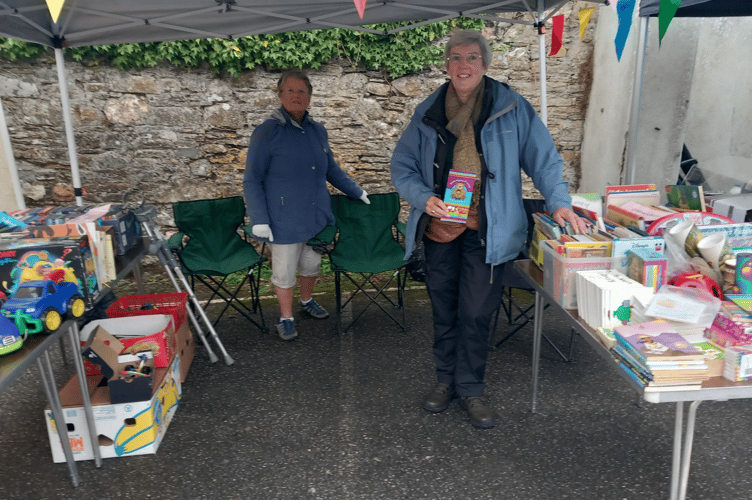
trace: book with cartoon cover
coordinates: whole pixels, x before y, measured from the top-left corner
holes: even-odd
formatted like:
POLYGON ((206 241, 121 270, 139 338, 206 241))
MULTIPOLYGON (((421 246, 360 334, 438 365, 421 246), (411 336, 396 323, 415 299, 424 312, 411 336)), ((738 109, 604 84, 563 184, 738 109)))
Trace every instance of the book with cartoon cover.
POLYGON ((456 170, 450 170, 444 197, 444 202, 448 209, 449 215, 441 218, 442 221, 448 221, 466 224, 470 204, 472 199, 473 189, 476 177, 475 173, 456 170))

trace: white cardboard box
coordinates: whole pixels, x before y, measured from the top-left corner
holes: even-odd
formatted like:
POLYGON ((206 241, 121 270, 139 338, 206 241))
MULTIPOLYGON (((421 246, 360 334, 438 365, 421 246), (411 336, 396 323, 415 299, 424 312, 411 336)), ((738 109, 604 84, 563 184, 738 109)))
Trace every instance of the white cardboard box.
MULTIPOLYGON (((109 404, 109 392, 107 387, 96 387, 101 377, 87 377, 92 403, 92 407, 101 457, 107 458, 155 453, 175 413, 182 394, 179 356, 176 354, 167 368, 156 368, 155 380, 156 388, 151 400, 131 403, 109 404)), ((94 459, 83 407, 78 379, 75 375, 60 391, 60 396, 65 422, 68 427, 69 439, 75 461, 94 459)), ((51 409, 45 409, 45 417, 54 463, 66 462, 57 430, 57 423, 53 420, 51 409)))

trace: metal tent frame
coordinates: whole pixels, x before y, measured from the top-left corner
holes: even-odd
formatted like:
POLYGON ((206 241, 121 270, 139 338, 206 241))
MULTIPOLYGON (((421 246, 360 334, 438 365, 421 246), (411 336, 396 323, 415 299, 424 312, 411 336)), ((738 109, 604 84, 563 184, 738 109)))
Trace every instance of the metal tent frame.
MULTIPOLYGON (((390 35, 429 23, 461 17, 481 19, 488 21, 521 24, 537 27, 539 31, 541 118, 547 125, 546 55, 545 30, 540 28, 570 0, 508 0, 496 1, 414 0, 405 1, 393 0, 372 1, 366 5, 363 19, 359 17, 353 0, 107 0, 67 0, 55 23, 44 0, 0 0, 0 36, 38 43, 54 49, 62 102, 63 114, 73 187, 77 205, 83 204, 80 174, 64 64, 63 49, 67 47, 204 38, 233 39, 250 35, 332 28, 345 28, 377 34, 390 35), (373 24, 408 21, 408 25, 381 31, 373 28, 373 24), (526 19, 513 19, 503 14, 526 12, 526 19)), ((584 0, 596 3, 600 0, 584 0)))

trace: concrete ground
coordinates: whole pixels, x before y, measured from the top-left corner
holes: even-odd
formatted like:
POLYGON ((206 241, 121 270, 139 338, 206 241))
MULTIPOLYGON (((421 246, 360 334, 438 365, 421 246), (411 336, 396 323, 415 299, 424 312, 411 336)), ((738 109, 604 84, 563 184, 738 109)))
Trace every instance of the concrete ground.
MULTIPOLYGON (((422 398, 433 383, 430 309, 424 289, 409 291, 407 301, 410 329, 403 333, 372 307, 347 335, 337 337, 334 319, 318 320, 298 315, 299 340, 285 344, 273 333, 263 333, 240 318, 223 318, 217 329, 235 364, 211 363, 200 343, 177 412, 156 454, 106 459, 98 469, 92 461, 78 462, 81 484, 73 488, 65 464, 53 464, 42 411, 47 404, 33 367, 9 390, 0 396, 1 499, 363 499, 656 499, 669 498, 674 404, 636 406, 636 393, 583 341, 575 338, 575 362, 566 363, 544 342, 541 360, 538 414, 530 411, 532 328, 530 324, 488 356, 487 395, 503 422, 492 430, 476 430, 455 402, 443 414, 430 414, 421 409, 422 398)), ((705 402, 699 408, 687 499, 752 499, 747 453, 752 447, 752 401, 705 402)), ((551 309, 546 311, 546 334, 566 348, 571 332, 551 309)), ((267 324, 274 323, 278 311, 272 300, 264 303, 267 324)), ((59 384, 72 373, 72 367, 56 363, 59 384)), ((318 296, 317 300, 333 312, 333 296, 318 296)), ((495 335, 500 336, 510 327, 502 321, 495 335)))

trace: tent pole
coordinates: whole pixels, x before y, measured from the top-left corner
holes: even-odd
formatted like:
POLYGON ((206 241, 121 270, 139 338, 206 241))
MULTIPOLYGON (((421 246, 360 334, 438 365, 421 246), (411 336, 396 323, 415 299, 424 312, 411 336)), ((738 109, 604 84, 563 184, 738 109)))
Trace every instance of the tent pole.
POLYGON ((633 89, 631 107, 629 118, 629 125, 627 137, 627 158, 626 167, 624 175, 624 183, 629 184, 635 184, 637 137, 637 129, 639 122, 639 115, 642 87, 644 72, 644 64, 647 47, 648 17, 639 17, 640 21, 636 58, 633 89))
MULTIPOLYGON (((538 28, 539 32, 539 54, 540 76, 540 89, 541 97, 540 108, 541 119, 547 127, 547 88, 546 81, 547 77, 546 72, 546 38, 542 26, 538 28)), ((543 2, 538 2, 538 22, 541 23, 545 13, 543 2)))
POLYGON ((2 148, 6 157, 5 159, 12 184, 12 187, 14 192, 17 209, 25 209, 26 207, 16 165, 8 131, 1 99, 0 100, 0 132, 2 143, 2 148))
POLYGON ((76 196, 76 206, 82 206, 83 204, 78 159, 72 122, 71 111, 63 54, 61 48, 54 48, 61 98, 66 135, 71 166, 72 185, 76 196))

